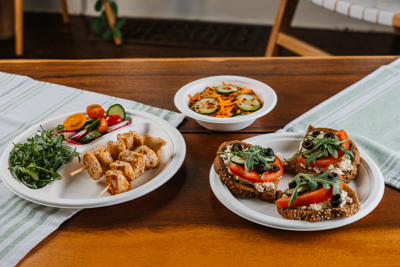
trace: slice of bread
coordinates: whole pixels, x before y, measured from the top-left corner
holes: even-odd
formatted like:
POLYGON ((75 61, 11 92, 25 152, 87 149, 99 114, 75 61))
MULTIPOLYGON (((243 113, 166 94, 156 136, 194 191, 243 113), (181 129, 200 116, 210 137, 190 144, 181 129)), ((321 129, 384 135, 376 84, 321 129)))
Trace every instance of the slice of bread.
MULTIPOLYGON (((350 143, 353 147, 353 153, 355 160, 350 164, 354 166, 353 170, 345 171, 341 175, 344 181, 344 182, 348 183, 354 179, 357 174, 357 166, 360 162, 360 154, 358 149, 354 142, 350 140, 350 143)), ((309 169, 305 169, 302 165, 302 164, 296 161, 296 158, 293 159, 285 163, 283 163, 284 169, 286 172, 294 174, 303 173, 314 174, 318 174, 318 173, 314 171, 309 169)), ((336 130, 328 128, 314 128, 314 127, 310 125, 303 139, 303 141, 304 141, 310 132, 318 131, 335 133, 337 131, 336 130)), ((299 153, 299 150, 295 153, 295 154, 299 153)), ((336 165, 337 163, 333 164, 336 165)))
MULTIPOLYGON (((343 186, 343 190, 347 192, 347 196, 353 200, 352 204, 346 203, 343 207, 339 208, 335 208, 316 210, 305 210, 293 208, 283 208, 277 207, 279 214, 286 219, 293 220, 301 220, 314 222, 339 218, 343 218, 351 216, 358 212, 360 209, 360 203, 358 198, 356 194, 348 185, 344 183, 343 186)), ((277 199, 282 198, 283 192, 279 190, 277 192, 277 199)))
MULTIPOLYGON (((213 164, 214 169, 219 176, 222 182, 227 186, 231 193, 245 197, 250 198, 258 198, 264 201, 274 203, 276 190, 280 181, 280 178, 274 181, 273 180, 274 188, 275 189, 261 192, 257 190, 251 182, 245 184, 236 179, 234 175, 229 172, 228 168, 221 157, 222 154, 217 154, 213 164)), ((229 145, 237 143, 241 144, 245 149, 251 145, 241 141, 235 140, 233 141, 225 142, 219 147, 218 151, 225 151, 229 145)))

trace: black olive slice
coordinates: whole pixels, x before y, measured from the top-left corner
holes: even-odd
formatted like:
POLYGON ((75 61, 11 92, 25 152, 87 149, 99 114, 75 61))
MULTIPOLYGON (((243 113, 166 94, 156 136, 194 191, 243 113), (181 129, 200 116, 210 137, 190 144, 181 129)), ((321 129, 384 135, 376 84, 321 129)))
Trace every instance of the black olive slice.
POLYGON ((335 195, 331 198, 330 202, 333 207, 337 207, 342 203, 342 199, 341 194, 337 194, 335 195))
POLYGON ((262 164, 258 164, 255 169, 257 173, 262 174, 266 171, 267 171, 267 169, 266 165, 262 164))
POLYGON ((328 174, 328 179, 340 178, 340 176, 336 173, 332 172, 328 174))
POLYGON ((319 131, 315 131, 313 132, 312 132, 311 136, 316 137, 321 133, 319 131))
POLYGON ((240 151, 244 150, 243 149, 243 148, 241 144, 237 143, 236 143, 232 146, 231 151, 237 152, 240 151))
POLYGON ((335 135, 333 133, 327 132, 329 133, 325 133, 323 136, 324 138, 328 138, 335 139, 335 135))
POLYGON ((267 156, 274 156, 275 155, 273 150, 271 148, 267 148, 264 150, 264 154, 267 156))
POLYGON ((278 172, 280 169, 281 168, 277 165, 271 165, 271 169, 269 169, 273 172, 278 172))
POLYGON ((297 184, 294 180, 293 182, 290 182, 289 185, 289 189, 295 188, 297 184))
POLYGON ((310 140, 305 140, 302 144, 303 147, 308 150, 312 149, 314 147, 314 143, 310 140))
POLYGON ((353 146, 350 142, 349 149, 349 150, 353 151, 353 146))

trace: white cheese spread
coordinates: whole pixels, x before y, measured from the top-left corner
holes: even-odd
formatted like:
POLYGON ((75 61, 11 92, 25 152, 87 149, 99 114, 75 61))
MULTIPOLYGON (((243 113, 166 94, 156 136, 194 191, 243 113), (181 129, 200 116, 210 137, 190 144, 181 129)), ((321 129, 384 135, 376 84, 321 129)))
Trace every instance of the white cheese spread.
MULTIPOLYGON (((327 200, 319 203, 316 203, 309 205, 311 206, 306 206, 298 207, 297 209, 314 211, 317 210, 328 209, 333 208, 331 204, 330 203, 330 199, 327 200)), ((350 197, 346 196, 348 195, 346 191, 342 190, 341 196, 342 198, 342 202, 339 206, 340 208, 344 206, 346 203, 351 204, 353 203, 353 201, 350 197)))
MULTIPOLYGON (((347 157, 342 157, 342 159, 341 160, 337 162, 337 164, 336 168, 334 164, 331 164, 327 166, 313 166, 315 167, 310 166, 306 169, 311 170, 317 173, 322 173, 328 170, 331 170, 336 173, 343 176, 344 172, 351 171, 355 169, 355 168, 354 164, 353 166, 351 160, 346 158, 347 157)), ((304 169, 305 167, 305 165, 301 163, 300 164, 304 169)))

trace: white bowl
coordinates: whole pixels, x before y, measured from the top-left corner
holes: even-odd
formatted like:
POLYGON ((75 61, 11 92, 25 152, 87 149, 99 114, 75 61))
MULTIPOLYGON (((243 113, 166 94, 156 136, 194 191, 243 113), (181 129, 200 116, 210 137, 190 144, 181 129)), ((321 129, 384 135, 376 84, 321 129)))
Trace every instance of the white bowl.
POLYGON ((238 76, 214 76, 200 79, 187 84, 178 90, 174 98, 174 103, 178 110, 187 116, 196 120, 199 124, 208 129, 216 131, 235 131, 243 129, 251 125, 254 121, 270 112, 275 106, 277 102, 277 96, 274 90, 267 85, 259 81, 249 78, 238 76), (213 87, 222 85, 222 81, 229 85, 231 83, 236 86, 245 87, 254 91, 255 94, 262 100, 263 104, 262 108, 245 116, 226 118, 213 117, 200 114, 194 111, 189 108, 189 99, 188 95, 194 96, 197 92, 203 92, 208 86, 213 87))

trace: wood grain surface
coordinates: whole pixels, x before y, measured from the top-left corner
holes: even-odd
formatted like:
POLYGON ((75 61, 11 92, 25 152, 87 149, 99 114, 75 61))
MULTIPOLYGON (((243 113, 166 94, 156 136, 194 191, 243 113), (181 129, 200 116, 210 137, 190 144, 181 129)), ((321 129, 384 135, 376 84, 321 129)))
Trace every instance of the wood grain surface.
POLYGON ((279 59, 247 58, 139 60, 33 61, 0 61, 0 71, 29 76, 36 79, 129 99, 155 106, 176 111, 173 102, 174 93, 185 84, 199 78, 216 75, 238 75, 257 79, 270 85, 278 94, 278 104, 272 112, 258 120, 246 129, 231 133, 212 132, 203 128, 188 117, 178 128, 186 141, 187 155, 182 166, 175 176, 160 188, 140 198, 114 206, 83 210, 68 220, 38 245, 20 262, 19 266, 203 266, 273 265, 298 266, 392 266, 399 265, 400 217, 400 191, 386 186, 383 199, 376 209, 363 219, 341 228, 314 232, 299 232, 279 230, 255 224, 236 215, 223 206, 212 193, 209 183, 209 173, 218 145, 227 140, 244 139, 264 133, 274 132, 305 112, 364 77, 382 65, 392 62, 397 57, 337 57, 333 58, 285 58, 279 59))

